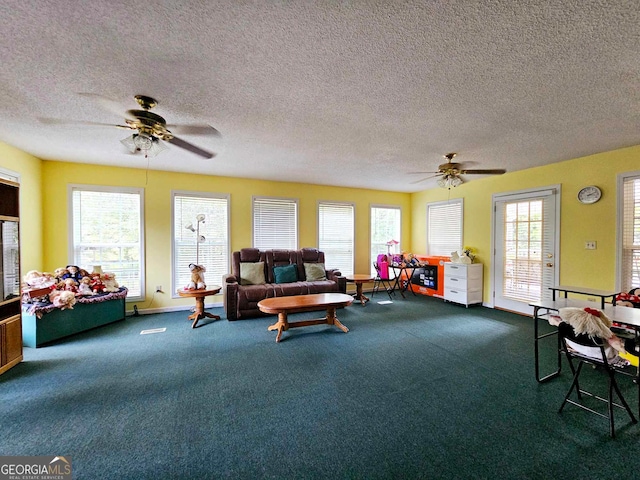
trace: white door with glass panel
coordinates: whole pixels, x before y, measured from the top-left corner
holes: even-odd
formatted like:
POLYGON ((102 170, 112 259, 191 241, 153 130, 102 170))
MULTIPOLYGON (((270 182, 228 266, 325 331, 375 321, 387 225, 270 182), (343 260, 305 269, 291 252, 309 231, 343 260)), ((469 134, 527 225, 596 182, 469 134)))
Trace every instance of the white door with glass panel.
POLYGON ((558 241, 557 237, 559 213, 559 187, 509 194, 499 194, 493 196, 494 212, 494 254, 493 263, 494 307, 532 315, 533 310, 529 303, 551 298, 549 287, 557 285, 558 271, 558 241))

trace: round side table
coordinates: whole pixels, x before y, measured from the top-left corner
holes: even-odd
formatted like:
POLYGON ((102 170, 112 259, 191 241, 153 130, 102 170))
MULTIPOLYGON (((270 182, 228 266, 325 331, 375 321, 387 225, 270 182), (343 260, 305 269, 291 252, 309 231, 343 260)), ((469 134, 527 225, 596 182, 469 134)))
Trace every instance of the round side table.
POLYGON ((354 274, 352 275, 348 275, 344 278, 346 278, 347 282, 351 282, 356 284, 356 293, 355 298, 360 301, 363 306, 370 299, 363 294, 363 284, 365 283, 374 281, 375 277, 365 274, 354 274))
POLYGON ((194 313, 187 318, 193 321, 192 328, 196 328, 196 325, 199 320, 206 317, 219 320, 220 316, 205 312, 204 307, 204 300, 206 296, 215 295, 219 293, 222 287, 215 285, 207 287, 207 289, 197 290, 189 290, 179 289, 177 292, 180 297, 194 297, 196 302, 194 313))

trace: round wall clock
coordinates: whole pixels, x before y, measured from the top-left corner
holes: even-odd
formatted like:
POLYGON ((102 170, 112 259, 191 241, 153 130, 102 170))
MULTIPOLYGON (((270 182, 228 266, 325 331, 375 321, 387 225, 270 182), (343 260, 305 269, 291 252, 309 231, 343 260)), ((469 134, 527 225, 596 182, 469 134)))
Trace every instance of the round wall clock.
POLYGON ((580 202, 584 204, 591 204, 597 202, 601 198, 602 194, 600 188, 596 186, 586 186, 579 191, 577 197, 580 202))

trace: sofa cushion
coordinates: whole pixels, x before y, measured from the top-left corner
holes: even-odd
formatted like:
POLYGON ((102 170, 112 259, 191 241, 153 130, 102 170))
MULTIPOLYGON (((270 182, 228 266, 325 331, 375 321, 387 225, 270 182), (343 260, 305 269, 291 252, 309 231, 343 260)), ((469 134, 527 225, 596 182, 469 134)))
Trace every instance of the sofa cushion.
POLYGON ((296 265, 290 264, 292 265, 280 266, 274 266, 273 271, 275 282, 277 284, 296 282, 298 280, 297 275, 297 270, 296 265))
POLYGON ((323 293, 338 292, 338 287, 336 282, 328 280, 323 281, 301 282, 296 283, 304 285, 303 289, 306 290, 305 294, 314 294, 323 293))
POLYGON ((264 266, 264 262, 246 263, 242 262, 244 263, 240 263, 240 273, 241 285, 260 285, 265 284, 264 266))
POLYGON ((306 280, 310 282, 314 281, 318 281, 327 280, 326 276, 325 267, 323 263, 304 263, 305 274, 306 280))
POLYGON ((257 303, 261 300, 266 298, 270 298, 274 296, 273 291, 273 286, 270 284, 265 284, 261 285, 247 285, 239 291, 239 302, 246 307, 252 308, 256 308, 257 303))

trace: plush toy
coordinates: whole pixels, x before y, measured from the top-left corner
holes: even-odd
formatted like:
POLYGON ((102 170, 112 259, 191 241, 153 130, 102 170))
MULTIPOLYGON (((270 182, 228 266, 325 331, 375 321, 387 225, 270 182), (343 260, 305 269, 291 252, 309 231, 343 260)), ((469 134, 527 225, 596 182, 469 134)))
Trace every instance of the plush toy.
POLYGON ((454 263, 466 264, 470 264, 472 263, 472 259, 468 256, 464 254, 463 255, 459 255, 457 251, 455 251, 451 253, 451 262, 454 263))
POLYGON ((62 279, 73 278, 76 282, 80 281, 82 277, 80 273, 80 269, 78 266, 72 265, 67 265, 66 267, 66 271, 67 272, 62 275, 62 279))
POLYGON ((44 288, 53 287, 56 282, 52 274, 45 272, 40 272, 33 270, 28 272, 23 278, 24 283, 31 288, 44 288))
POLYGON ((61 267, 54 270, 54 278, 55 278, 57 282, 61 282, 64 278, 67 273, 68 275, 68 272, 66 268, 61 267))
POLYGON ((201 290, 206 288, 204 277, 204 272, 206 272, 206 268, 201 265, 197 265, 192 263, 188 265, 191 272, 191 280, 186 289, 189 290, 201 290))
POLYGON ((100 274, 92 274, 90 278, 91 278, 91 284, 90 284, 92 292, 95 294, 104 292, 105 287, 100 274))
POLYGON ((62 283, 64 284, 63 290, 75 293, 78 291, 78 282, 74 279, 70 277, 64 279, 62 283))
POLYGON ((104 285, 104 292, 119 292, 119 286, 115 278, 115 274, 110 272, 105 272, 100 276, 102 281, 104 285))
POLYGON ((76 302, 75 294, 73 292, 67 291, 54 290, 49 294, 49 298, 51 302, 54 306, 63 310, 66 309, 73 309, 73 306, 76 302))
POLYGON ((92 289, 91 288, 91 278, 88 276, 84 276, 81 280, 78 287, 78 295, 92 295, 93 293, 92 289))

